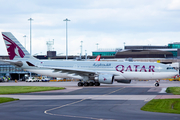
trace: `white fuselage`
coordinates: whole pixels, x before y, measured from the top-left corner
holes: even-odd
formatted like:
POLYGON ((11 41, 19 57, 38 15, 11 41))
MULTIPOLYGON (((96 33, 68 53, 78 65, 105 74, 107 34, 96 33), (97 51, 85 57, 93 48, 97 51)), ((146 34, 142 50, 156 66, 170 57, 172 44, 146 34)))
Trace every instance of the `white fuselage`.
POLYGON ((127 80, 140 80, 138 79, 145 80, 150 80, 167 78, 172 77, 178 74, 178 71, 177 71, 169 66, 162 64, 158 63, 144 62, 111 62, 91 61, 56 61, 48 60, 40 61, 40 59, 37 63, 37 61, 31 61, 34 65, 39 67, 30 67, 26 64, 23 65, 23 68, 31 72, 33 72, 38 74, 45 75, 53 77, 68 78, 73 78, 82 79, 82 76, 78 74, 73 74, 73 70, 76 70, 87 71, 85 70, 97 72, 99 74, 110 74, 115 76, 115 79, 122 80, 126 79, 127 80), (65 68, 71 70, 72 68, 72 72, 68 72, 56 71, 55 70, 51 68, 65 68), (47 67, 52 67, 50 68, 47 67))

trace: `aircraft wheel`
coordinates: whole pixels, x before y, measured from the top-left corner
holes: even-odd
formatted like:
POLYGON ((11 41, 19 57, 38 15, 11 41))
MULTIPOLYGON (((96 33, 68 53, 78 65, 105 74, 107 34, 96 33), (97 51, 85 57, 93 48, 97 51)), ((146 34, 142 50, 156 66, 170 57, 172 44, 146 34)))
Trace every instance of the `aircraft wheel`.
POLYGON ((94 86, 94 82, 90 82, 89 85, 90 86, 94 86))
POLYGON ((88 82, 84 82, 84 86, 89 86, 89 83, 88 82))
POLYGON ((78 86, 80 87, 83 86, 83 82, 78 82, 78 86))
POLYGON ((158 87, 159 85, 159 83, 155 83, 155 86, 158 87))
POLYGON ((100 83, 99 82, 95 82, 95 86, 100 86, 100 83))

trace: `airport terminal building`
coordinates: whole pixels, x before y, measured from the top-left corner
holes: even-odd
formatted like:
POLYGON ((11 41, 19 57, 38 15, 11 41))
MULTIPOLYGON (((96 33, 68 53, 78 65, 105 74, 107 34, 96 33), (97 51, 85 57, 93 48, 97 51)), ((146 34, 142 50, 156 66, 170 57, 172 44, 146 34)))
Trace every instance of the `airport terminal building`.
POLYGON ((23 79, 25 74, 29 74, 29 72, 22 69, 9 64, 8 63, 0 62, 0 76, 9 76, 12 78, 10 79, 16 80, 14 79, 20 80, 18 79, 23 79))
POLYGON ((92 52, 93 57, 94 56, 101 55, 103 59, 104 56, 109 56, 110 53, 110 56, 114 56, 114 58, 180 58, 180 42, 173 42, 175 43, 170 43, 166 46, 154 46, 150 45, 144 46, 124 46, 124 49, 114 49, 114 51, 112 50, 105 50, 99 49, 95 51, 92 52))

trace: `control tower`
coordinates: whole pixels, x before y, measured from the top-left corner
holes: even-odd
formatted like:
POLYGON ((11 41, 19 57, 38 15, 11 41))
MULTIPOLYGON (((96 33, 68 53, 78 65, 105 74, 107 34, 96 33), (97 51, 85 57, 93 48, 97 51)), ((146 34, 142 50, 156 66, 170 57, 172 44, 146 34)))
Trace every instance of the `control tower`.
POLYGON ((47 55, 48 57, 52 57, 56 56, 56 51, 52 50, 55 48, 53 48, 54 42, 54 38, 51 42, 50 40, 46 42, 47 48, 47 55))
POLYGON ((51 41, 50 40, 46 42, 47 47, 47 51, 53 51, 54 39, 51 41))

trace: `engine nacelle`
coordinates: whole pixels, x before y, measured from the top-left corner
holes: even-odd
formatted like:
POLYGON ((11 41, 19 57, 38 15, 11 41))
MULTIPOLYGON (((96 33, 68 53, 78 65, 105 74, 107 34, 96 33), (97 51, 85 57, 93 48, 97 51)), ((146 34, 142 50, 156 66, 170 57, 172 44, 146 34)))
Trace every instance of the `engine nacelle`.
POLYGON ((101 73, 99 76, 94 79, 97 80, 101 83, 110 84, 112 84, 113 83, 114 77, 113 75, 105 74, 101 75, 101 73))
POLYGON ((115 80, 119 83, 125 83, 130 84, 131 82, 131 80, 115 80))

